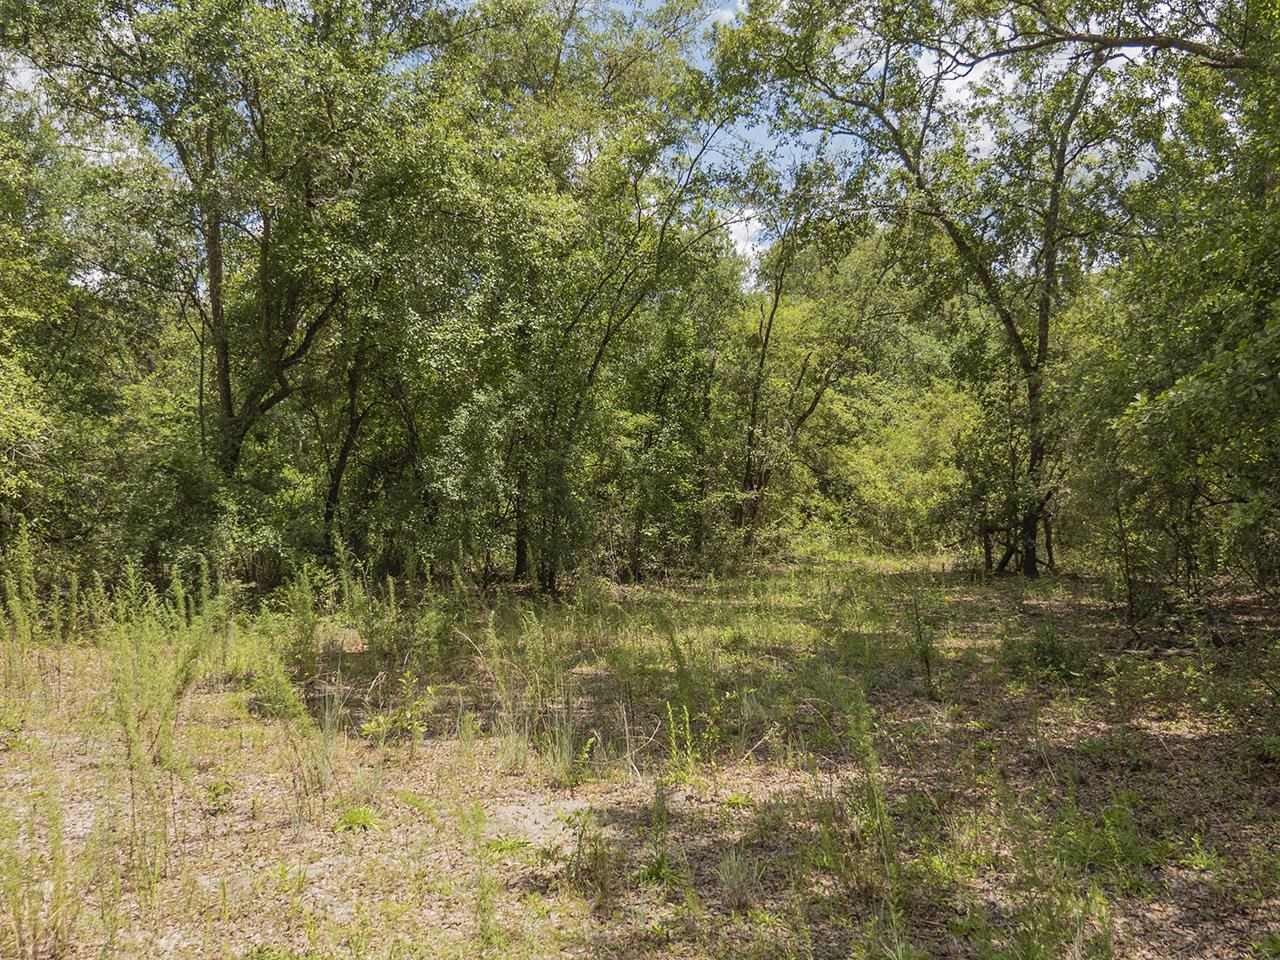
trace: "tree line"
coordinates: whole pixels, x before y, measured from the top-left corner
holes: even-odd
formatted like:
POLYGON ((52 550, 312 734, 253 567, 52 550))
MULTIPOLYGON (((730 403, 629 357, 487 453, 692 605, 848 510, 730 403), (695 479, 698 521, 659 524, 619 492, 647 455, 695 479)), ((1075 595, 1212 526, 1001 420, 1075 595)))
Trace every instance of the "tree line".
POLYGON ((270 587, 297 564, 352 557, 380 576, 464 575, 558 591, 566 574, 638 580, 775 548, 820 529, 885 549, 960 550, 988 569, 1034 576, 1063 560, 1107 576, 1136 618, 1171 597, 1202 601, 1224 577, 1271 591, 1280 549, 1280 183, 1280 12, 1267 3, 993 0, 967 4, 756 0, 724 11, 692 0, 632 5, 584 0, 495 0, 459 5, 407 0, 2 0, 0 17, 0 544, 28 529, 63 568, 107 568, 130 556, 156 571, 210 557, 232 575, 270 587))

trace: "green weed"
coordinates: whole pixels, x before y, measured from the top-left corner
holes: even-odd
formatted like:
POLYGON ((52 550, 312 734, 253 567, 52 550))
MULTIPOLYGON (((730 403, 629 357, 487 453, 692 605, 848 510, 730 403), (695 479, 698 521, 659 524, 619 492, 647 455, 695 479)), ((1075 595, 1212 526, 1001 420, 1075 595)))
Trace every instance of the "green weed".
POLYGON ((369 806, 358 805, 345 808, 333 824, 333 832, 370 832, 379 833, 382 829, 381 820, 369 806))

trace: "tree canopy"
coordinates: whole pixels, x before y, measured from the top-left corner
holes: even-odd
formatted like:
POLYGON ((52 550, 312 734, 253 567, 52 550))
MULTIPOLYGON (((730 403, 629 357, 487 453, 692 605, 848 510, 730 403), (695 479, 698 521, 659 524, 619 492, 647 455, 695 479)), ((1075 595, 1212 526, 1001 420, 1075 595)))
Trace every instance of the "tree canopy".
POLYGON ((345 555, 393 576, 466 571, 488 583, 513 578, 554 594, 564 575, 588 570, 627 580, 727 562, 809 527, 896 549, 951 549, 1030 577, 1063 561, 1108 573, 1137 609, 1161 596, 1198 597, 1221 575, 1270 585, 1280 544, 1280 320, 1277 316, 1277 13, 1264 4, 1020 2, 876 4, 759 1, 718 13, 690 0, 635 5, 529 0, 452 6, 422 2, 4 0, 0 157, 0 542, 28 527, 73 569, 131 555, 156 571, 203 557, 266 587, 304 561, 345 555))

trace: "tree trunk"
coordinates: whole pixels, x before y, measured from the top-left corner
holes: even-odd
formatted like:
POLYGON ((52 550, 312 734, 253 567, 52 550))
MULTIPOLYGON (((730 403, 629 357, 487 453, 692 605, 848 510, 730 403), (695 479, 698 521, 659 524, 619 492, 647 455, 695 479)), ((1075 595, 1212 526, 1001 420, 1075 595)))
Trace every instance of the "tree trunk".
POLYGON ((1029 489, 1021 520, 1020 533, 1021 573, 1033 579, 1039 575, 1037 551, 1041 512, 1044 508, 1044 501, 1040 493, 1045 447, 1040 399, 1040 371, 1038 367, 1027 374, 1027 384, 1029 450, 1027 468, 1027 480, 1029 489))
POLYGON ((717 359, 714 355, 710 362, 703 388, 701 410, 701 426, 695 444, 695 462, 698 466, 698 500, 696 521, 693 533, 693 552, 695 557, 702 557, 705 548, 707 520, 706 511, 707 494, 710 486, 710 467, 707 456, 705 439, 711 421, 712 409, 712 393, 717 359))
POLYGON ((354 450, 365 414, 358 410, 359 367, 358 360, 349 369, 348 378, 347 427, 335 462, 329 472, 329 481, 324 510, 324 540, 326 552, 332 554, 334 550, 334 526, 340 504, 342 482, 350 457, 354 450))
POLYGON ((539 557, 539 589, 545 594, 552 597, 556 596, 558 587, 558 575, 556 559, 544 551, 539 557))
POLYGON ((540 540, 538 554, 538 584, 540 591, 549 596, 556 596, 558 588, 558 572, 561 560, 560 551, 560 519, 558 510, 554 507, 542 518, 540 540))
POLYGON ((755 370, 751 384, 740 501, 735 509, 735 527, 747 529, 746 540, 750 542, 753 526, 758 516, 758 479, 761 471, 757 447, 763 439, 760 408, 774 322, 780 309, 786 275, 790 262, 789 257, 784 259, 772 280, 768 311, 762 305, 757 330, 759 345, 755 370))
POLYGON ((225 476, 232 477, 237 468, 245 433, 235 417, 231 379, 229 341, 225 320, 223 243, 220 218, 216 205, 206 206, 203 214, 206 255, 208 272, 209 324, 214 350, 214 369, 218 407, 219 442, 217 454, 219 466, 225 476))
POLYGON ((515 503, 514 559, 513 580, 518 582, 526 580, 529 574, 529 538, 526 502, 528 484, 527 473, 522 465, 517 476, 515 503))
POLYGON ((1037 551, 1039 520, 1038 513, 1030 509, 1023 517, 1020 532, 1020 571, 1025 577, 1033 578, 1038 576, 1038 564, 1037 551))
POLYGON ((334 554, 334 527, 340 503, 342 482, 350 456, 355 447, 361 419, 357 419, 349 424, 336 461, 330 471, 324 511, 324 540, 326 553, 334 554))
POLYGON ((642 544, 643 528, 647 515, 643 503, 637 506, 632 533, 628 547, 628 575, 632 583, 639 583, 643 578, 642 544))
POLYGON ((1134 573, 1130 554, 1128 533, 1125 527, 1121 501, 1118 492, 1113 494, 1113 503, 1116 520, 1117 538, 1126 596, 1126 622, 1131 625, 1136 622, 1135 584, 1134 573))

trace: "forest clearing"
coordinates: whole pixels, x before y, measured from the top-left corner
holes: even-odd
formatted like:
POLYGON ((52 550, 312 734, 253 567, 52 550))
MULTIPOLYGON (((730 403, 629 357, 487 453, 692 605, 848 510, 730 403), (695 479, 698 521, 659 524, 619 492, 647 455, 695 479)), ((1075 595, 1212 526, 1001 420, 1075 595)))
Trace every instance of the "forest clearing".
POLYGON ((0 0, 0 960, 343 960, 582 957, 800 960, 1280 958, 1280 2, 1261 0, 0 0))
MULTIPOLYGON (((86 605, 86 634, 7 658, 7 731, 2 763, 10 829, 54 839, 49 860, 6 859, 4 886, 33 937, 63 944, 57 955, 210 957, 737 956, 1272 956, 1280 942, 1280 743, 1257 722, 1273 708, 1274 692, 1252 667, 1257 650, 1207 638, 1193 647, 1135 646, 1118 610, 1083 579, 987 582, 926 560, 798 560, 753 574, 665 587, 582 587, 569 605, 510 598, 493 607, 395 606, 339 585, 296 608, 231 618, 214 597, 186 625, 165 596, 119 612, 86 605), (295 695, 285 671, 305 659, 312 679, 295 695), (402 640, 417 645, 411 669, 402 640)), ((1217 626, 1274 652, 1276 610, 1253 601, 1217 626)))

